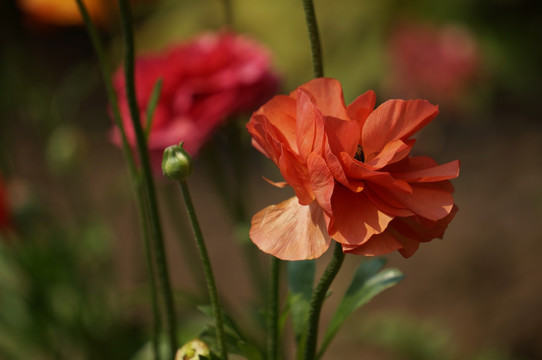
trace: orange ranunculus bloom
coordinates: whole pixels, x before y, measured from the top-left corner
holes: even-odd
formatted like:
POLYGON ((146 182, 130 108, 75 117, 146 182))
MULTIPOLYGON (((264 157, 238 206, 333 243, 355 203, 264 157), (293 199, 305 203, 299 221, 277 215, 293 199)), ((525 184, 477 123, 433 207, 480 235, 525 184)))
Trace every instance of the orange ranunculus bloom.
POLYGON ((273 184, 280 187, 290 184, 296 193, 295 197, 263 209, 253 217, 250 238, 261 250, 284 260, 298 260, 316 258, 326 251, 332 239, 342 244, 344 252, 366 255, 381 255, 397 250, 405 257, 411 256, 421 243, 441 236, 457 210, 452 197, 453 188, 449 180, 458 176, 459 160, 440 165, 427 156, 408 156, 416 140, 410 137, 438 115, 438 107, 424 100, 389 100, 375 109, 375 94, 370 90, 345 107, 341 85, 336 79, 317 78, 299 87, 287 96, 275 96, 252 115, 247 127, 253 138, 253 145, 277 165, 286 182, 273 184))

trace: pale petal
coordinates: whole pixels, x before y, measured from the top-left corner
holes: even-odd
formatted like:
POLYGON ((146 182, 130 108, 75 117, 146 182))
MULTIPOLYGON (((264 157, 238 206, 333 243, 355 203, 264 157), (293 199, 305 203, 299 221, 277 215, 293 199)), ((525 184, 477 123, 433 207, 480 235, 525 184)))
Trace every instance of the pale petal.
POLYGON ((307 206, 300 205, 295 196, 276 205, 272 205, 258 212, 252 219, 252 225, 250 231, 250 238, 261 250, 280 259, 293 261, 311 259, 319 257, 329 248, 330 238, 327 232, 323 211, 315 202, 307 206))

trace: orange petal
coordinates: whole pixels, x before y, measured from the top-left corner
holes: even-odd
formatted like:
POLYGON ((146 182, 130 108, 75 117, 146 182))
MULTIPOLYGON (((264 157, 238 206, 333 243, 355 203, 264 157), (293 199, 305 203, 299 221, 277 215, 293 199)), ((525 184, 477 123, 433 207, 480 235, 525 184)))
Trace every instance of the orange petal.
POLYGON ((275 182, 271 180, 266 178, 267 177, 262 177, 264 180, 273 186, 277 187, 278 188, 283 188, 287 186, 289 184, 286 182, 275 182))
POLYGON ((369 256, 378 256, 388 254, 394 251, 402 248, 402 245, 387 231, 373 236, 365 243, 360 246, 343 245, 343 251, 346 253, 369 256))
POLYGON ((411 182, 436 182, 456 178, 459 174, 459 162, 460 161, 456 160, 442 165, 434 165, 423 168, 415 169, 410 171, 398 172, 394 172, 392 176, 411 182))
MULTIPOLYGON (((360 127, 360 132, 363 127, 368 116, 373 110, 376 102, 376 97, 375 93, 371 89, 354 100, 351 104, 347 106, 347 113, 350 119, 358 123, 360 127)), ((361 137, 361 131, 360 134, 361 137)))
POLYGON ((405 158, 410 152, 416 140, 402 140, 398 139, 390 142, 386 144, 382 150, 372 158, 366 158, 365 163, 375 169, 380 169, 386 166, 397 162, 405 158))
POLYGON ((327 232, 323 211, 315 202, 307 206, 303 206, 299 204, 295 196, 276 205, 272 205, 258 212, 252 219, 252 225, 250 231, 250 238, 261 250, 280 259, 293 261, 311 259, 321 256, 328 249, 331 240, 327 232))
POLYGON ((296 131, 296 101, 288 96, 282 95, 277 95, 270 100, 253 114, 256 115, 264 115, 268 120, 279 132, 283 134, 289 145, 297 153, 297 147, 295 131, 296 131))
POLYGON ((325 143, 325 148, 324 155, 326 163, 334 178, 340 183, 351 190, 351 191, 358 192, 362 191, 364 187, 364 182, 353 179, 348 179, 340 162, 338 158, 333 153, 330 148, 329 143, 325 143))
POLYGON ((412 185, 412 194, 398 193, 394 193, 395 198, 413 212, 418 215, 433 221, 439 220, 447 216, 451 211, 453 207, 453 197, 449 191, 433 186, 426 186, 426 184, 414 183, 412 185))
POLYGON ((360 138, 360 128, 357 122, 351 121, 347 121, 337 118, 328 116, 324 118, 325 131, 331 149, 334 154, 340 154, 341 152, 345 152, 353 157, 355 155, 360 138))
POLYGON ((346 120, 348 117, 344 100, 342 88, 338 80, 330 78, 316 78, 299 87, 305 90, 310 94, 316 105, 323 115, 330 116, 346 120))
POLYGON ((323 158, 318 155, 311 153, 308 158, 307 165, 310 177, 311 186, 317 202, 328 215, 332 215, 331 198, 333 193, 335 181, 332 174, 323 158))
POLYGON ((323 136, 324 132, 323 127, 323 120, 322 115, 307 93, 303 89, 298 89, 297 94, 297 108, 296 131, 298 152, 301 158, 301 160, 305 162, 308 156, 321 141, 319 137, 323 136))
POLYGON ((366 121, 362 130, 362 146, 365 153, 365 158, 370 159, 382 150, 386 144, 394 140, 401 139, 406 139, 426 125, 438 115, 438 107, 431 104, 424 100, 390 100, 381 105, 370 114, 366 121))
POLYGON ((383 232, 393 217, 386 214, 381 211, 367 198, 363 192, 359 193, 355 193, 344 187, 336 184, 332 199, 333 220, 334 220, 332 232, 329 232, 335 240, 343 244, 360 245, 366 242, 373 235, 383 232))

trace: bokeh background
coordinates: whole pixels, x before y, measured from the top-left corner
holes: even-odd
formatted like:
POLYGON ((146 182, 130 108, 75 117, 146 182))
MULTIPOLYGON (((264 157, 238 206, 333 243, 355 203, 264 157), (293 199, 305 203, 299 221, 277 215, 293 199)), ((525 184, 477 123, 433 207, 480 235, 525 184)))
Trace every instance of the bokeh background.
MULTIPOLYGON (((542 359, 542 273, 540 267, 542 256, 542 106, 540 102, 542 74, 542 3, 536 0, 424 0, 406 1, 316 0, 316 8, 323 44, 325 74, 342 82, 347 103, 368 89, 375 89, 379 104, 389 98, 425 98, 440 105, 440 116, 420 134, 415 149, 442 162, 461 159, 461 175, 454 183, 459 211, 443 239, 426 244, 410 259, 388 255, 389 265, 400 268, 407 276, 401 284, 383 293, 349 319, 329 349, 325 359, 542 359)), ((120 150, 110 143, 111 122, 99 71, 86 31, 73 18, 52 18, 53 10, 37 12, 29 0, 5 0, 1 2, 0 105, 0 169, 14 225, 0 243, 0 359, 129 359, 144 351, 149 335, 149 314, 144 259, 130 182, 120 150)), ((233 224, 216 189, 216 180, 233 181, 230 172, 217 175, 205 152, 196 160, 196 172, 190 180, 219 285, 229 309, 247 325, 259 298, 235 234, 247 230, 233 224)), ((282 0, 233 0, 235 29, 256 38, 269 49, 282 80, 281 92, 288 92, 312 77, 311 59, 301 2, 282 0)), ((156 52, 199 33, 221 29, 225 20, 219 0, 134 0, 138 54, 156 52)), ((176 189, 160 178, 158 184, 162 213, 167 231, 168 256, 175 288, 182 339, 194 338, 206 320, 193 309, 198 299, 199 280, 182 254, 178 234, 187 232, 176 189)), ((269 161, 252 149, 247 150, 249 183, 243 198, 249 214, 287 198, 291 193, 271 187, 260 178, 281 179, 269 161)), ((107 2, 94 10, 114 68, 121 59, 120 33, 116 10, 107 2)), ((323 311, 326 322, 362 258, 349 255, 323 311)), ((219 131, 206 150, 228 153, 227 131, 219 131)), ((265 270, 268 259, 261 254, 254 258, 265 270)), ((222 168, 234 168, 236 159, 226 158, 222 168)), ((292 341, 286 341, 285 354, 293 354, 292 341)), ((321 272, 329 253, 318 263, 321 272)))

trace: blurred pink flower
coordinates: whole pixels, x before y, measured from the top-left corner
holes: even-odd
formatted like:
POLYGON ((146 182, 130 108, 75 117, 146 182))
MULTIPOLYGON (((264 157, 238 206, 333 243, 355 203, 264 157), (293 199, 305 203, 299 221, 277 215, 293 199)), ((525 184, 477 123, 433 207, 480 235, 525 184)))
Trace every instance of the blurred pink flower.
MULTIPOLYGON (((141 57, 136 60, 135 78, 137 98, 143 122, 152 90, 158 78, 164 79, 161 94, 155 111, 148 143, 153 163, 159 165, 163 151, 167 146, 184 141, 184 147, 191 155, 195 155, 218 127, 230 116, 238 113, 254 111, 274 94, 278 86, 278 76, 272 72, 269 53, 257 43, 244 36, 227 32, 214 34, 206 33, 188 42, 177 45, 158 55, 141 57)), ((135 146, 135 136, 131 122, 124 84, 123 70, 119 69, 115 75, 114 84, 118 95, 121 114, 129 142, 135 146)), ((120 144, 120 133, 116 127, 113 131, 114 143, 120 144)))
POLYGON ((475 77, 478 69, 480 55, 474 38, 467 28, 457 25, 449 25, 438 27, 408 23, 405 23, 396 28, 392 35, 389 43, 391 60, 393 69, 389 83, 395 95, 403 97, 428 97, 438 101, 455 102, 475 77))

